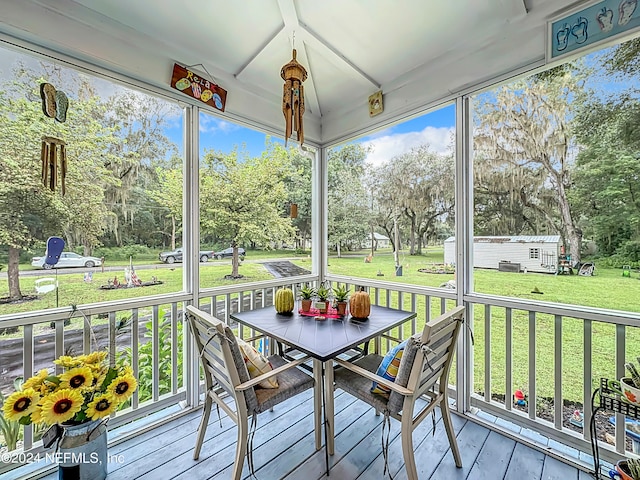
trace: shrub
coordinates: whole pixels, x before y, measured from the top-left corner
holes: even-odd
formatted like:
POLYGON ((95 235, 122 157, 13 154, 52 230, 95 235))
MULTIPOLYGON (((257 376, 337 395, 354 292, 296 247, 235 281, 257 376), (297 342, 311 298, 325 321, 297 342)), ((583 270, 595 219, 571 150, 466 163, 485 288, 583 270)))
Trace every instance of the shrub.
MULTIPOLYGON (((178 374, 177 384, 182 386, 183 370, 183 360, 182 351, 183 329, 182 325, 178 324, 176 340, 171 338, 171 322, 169 318, 165 319, 164 311, 159 311, 160 324, 158 330, 159 357, 157 361, 159 374, 159 395, 171 392, 172 381, 171 348, 174 341, 178 342, 177 368, 178 374)), ((145 324, 146 329, 144 336, 146 340, 139 346, 138 355, 138 395, 141 403, 152 398, 154 360, 153 355, 153 349, 154 341, 152 333, 152 322, 148 320, 145 324)), ((131 348, 127 346, 118 357, 117 364, 132 364, 131 348)))

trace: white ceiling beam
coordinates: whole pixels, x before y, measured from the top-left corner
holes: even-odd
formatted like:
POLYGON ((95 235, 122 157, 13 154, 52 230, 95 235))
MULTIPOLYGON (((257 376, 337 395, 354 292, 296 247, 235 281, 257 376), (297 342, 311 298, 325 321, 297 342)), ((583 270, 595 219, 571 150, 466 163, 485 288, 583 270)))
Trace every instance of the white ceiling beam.
POLYGON ((528 13, 528 10, 524 0, 498 0, 504 12, 507 13, 508 18, 512 19, 517 18, 524 16, 528 13))
POLYGON ((363 71, 336 49, 329 44, 311 29, 308 25, 300 23, 301 30, 305 33, 305 40, 312 46, 328 54, 327 57, 335 63, 339 67, 347 66, 353 70, 373 86, 374 88, 379 89, 381 88, 381 84, 363 71))
POLYGON ((299 42, 295 42, 295 32, 300 30, 300 25, 299 21, 293 0, 277 0, 285 26, 285 30, 294 34, 293 46, 297 51, 299 63, 307 69, 308 77, 304 85, 306 103, 305 108, 309 110, 312 114, 320 116, 322 114, 312 71, 303 37, 299 42), (295 47, 301 46, 300 49, 295 47))
POLYGON ((265 41, 251 57, 234 73, 234 77, 238 78, 269 45, 273 42, 279 40, 279 36, 280 37, 286 34, 286 30, 285 25, 281 25, 279 29, 265 41))

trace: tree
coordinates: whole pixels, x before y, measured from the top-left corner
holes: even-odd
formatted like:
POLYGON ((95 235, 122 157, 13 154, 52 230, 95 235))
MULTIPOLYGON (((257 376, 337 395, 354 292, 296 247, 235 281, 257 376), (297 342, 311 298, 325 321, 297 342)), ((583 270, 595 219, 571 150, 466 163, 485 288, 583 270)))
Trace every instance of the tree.
POLYGON ((260 158, 239 158, 237 149, 228 154, 212 151, 205 151, 200 180, 201 214, 201 229, 203 233, 211 233, 217 237, 229 241, 233 249, 232 268, 232 277, 237 278, 239 265, 238 246, 253 243, 260 245, 267 245, 273 242, 291 241, 295 233, 285 207, 287 196, 284 184, 285 168, 284 159, 278 155, 271 155, 271 150, 266 150, 260 158))
POLYGON ((164 169, 158 168, 156 173, 158 180, 156 188, 150 191, 149 196, 159 204, 163 209, 169 221, 170 228, 170 232, 162 231, 163 235, 168 236, 171 250, 176 250, 176 236, 177 232, 182 230, 183 200, 183 174, 182 169, 178 168, 168 170, 164 169))
POLYGON ((113 130, 115 135, 120 141, 111 143, 108 154, 103 156, 103 166, 110 172, 115 181, 104 185, 106 203, 110 204, 113 214, 108 228, 113 232, 117 245, 123 245, 125 237, 135 235, 137 217, 147 211, 149 190, 156 182, 155 174, 157 165, 167 167, 165 157, 177 154, 177 146, 166 137, 163 128, 174 118, 180 118, 181 114, 179 106, 159 98, 124 89, 120 89, 104 103, 109 107, 108 115, 104 115, 104 125, 113 130))
MULTIPOLYGON (((288 198, 288 204, 297 204, 297 217, 292 219, 292 224, 297 231, 297 246, 302 249, 306 249, 307 243, 311 238, 312 219, 311 215, 312 189, 311 179, 312 173, 312 161, 310 157, 299 153, 297 149, 290 146, 287 152, 289 168, 285 170, 285 176, 284 181, 288 198)), ((273 148, 277 151, 285 148, 276 144, 273 148)), ((268 150, 270 141, 268 136, 266 141, 268 150)))
MULTIPOLYGON (((17 80, 4 86, 0 98, 0 173, 2 180, 0 191, 1 224, 0 243, 8 246, 9 252, 8 278, 10 297, 15 300, 22 297, 19 284, 19 254, 21 250, 29 250, 36 246, 42 248, 47 237, 53 235, 64 236, 69 246, 79 244, 90 247, 97 245, 108 211, 104 201, 102 186, 109 181, 107 173, 99 164, 105 150, 114 139, 109 129, 105 129, 100 122, 102 110, 96 98, 81 99, 71 90, 65 88, 72 104, 64 124, 43 116, 38 84, 43 81, 32 71, 19 67, 16 73, 17 80), (44 135, 59 138, 66 142, 67 159, 66 194, 61 196, 60 184, 54 193, 43 185, 41 179, 41 139, 44 135)), ((82 80, 68 85, 84 85, 82 80)))
POLYGON ((604 58, 604 64, 607 70, 611 73, 621 73, 629 76, 633 76, 640 72, 640 36, 629 41, 619 44, 615 47, 607 51, 604 58))
POLYGON ((518 195, 520 202, 546 219, 548 225, 556 225, 567 243, 573 261, 580 262, 582 233, 574 217, 569 199, 569 192, 572 186, 571 170, 575 149, 572 130, 572 104, 583 102, 582 77, 572 71, 564 71, 544 78, 530 78, 496 90, 493 94, 481 97, 475 138, 475 148, 486 167, 505 175, 506 180, 502 185, 518 195), (529 188, 521 188, 523 178, 536 183, 529 184, 529 188), (548 192, 553 192, 553 197, 549 198, 548 192))
POLYGON ((578 157, 575 175, 576 186, 572 199, 581 214, 589 220, 586 227, 595 240, 600 254, 609 255, 622 252, 628 245, 640 244, 640 149, 634 140, 625 134, 629 125, 640 110, 640 101, 625 94, 618 98, 606 100, 595 98, 580 110, 576 120, 578 126, 576 130, 578 138, 583 148, 578 157))
POLYGON ((393 221, 402 218, 407 226, 411 255, 422 253, 422 247, 428 237, 436 235, 440 223, 453 213, 455 188, 454 181, 454 161, 451 155, 440 155, 430 150, 427 144, 412 149, 407 153, 396 156, 377 170, 374 181, 377 200, 384 220, 382 226, 386 231, 390 238, 394 238, 393 231, 393 221))
POLYGON ((605 51, 602 59, 608 73, 625 77, 629 80, 632 87, 620 95, 618 105, 624 105, 624 121, 619 126, 619 133, 624 140, 631 146, 640 151, 640 131, 637 127, 640 122, 640 108, 637 101, 633 102, 629 105, 626 101, 630 99, 637 99, 640 91, 637 87, 637 77, 640 72, 640 36, 628 41, 620 44, 615 47, 605 51))
POLYGON ((360 144, 347 144, 339 148, 333 149, 329 152, 328 175, 328 245, 335 245, 338 255, 341 256, 341 249, 344 247, 348 249, 357 249, 368 236, 370 219, 369 201, 370 195, 365 184, 365 160, 368 150, 360 144))

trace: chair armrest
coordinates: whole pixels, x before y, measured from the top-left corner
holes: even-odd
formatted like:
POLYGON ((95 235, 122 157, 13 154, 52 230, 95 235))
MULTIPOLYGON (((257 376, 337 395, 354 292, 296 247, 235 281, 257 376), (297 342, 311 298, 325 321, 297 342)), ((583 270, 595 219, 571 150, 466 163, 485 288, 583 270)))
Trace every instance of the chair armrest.
POLYGON ((388 334, 384 334, 384 333, 378 336, 381 338, 383 338, 394 342, 399 343, 403 342, 404 340, 390 335, 388 334))
POLYGON ((249 343, 266 337, 265 336, 264 334, 259 334, 245 339, 241 339, 248 343, 249 343))
POLYGON ((291 368, 296 367, 301 364, 308 360, 310 358, 308 355, 290 362, 285 365, 276 368, 269 372, 263 374, 257 377, 253 378, 246 382, 240 384, 235 387, 235 391, 242 391, 254 387, 263 381, 275 375, 291 368))
POLYGON ((355 364, 339 359, 334 359, 334 361, 343 367, 359 375, 376 382, 404 396, 413 396, 413 391, 406 388, 377 375, 355 364))

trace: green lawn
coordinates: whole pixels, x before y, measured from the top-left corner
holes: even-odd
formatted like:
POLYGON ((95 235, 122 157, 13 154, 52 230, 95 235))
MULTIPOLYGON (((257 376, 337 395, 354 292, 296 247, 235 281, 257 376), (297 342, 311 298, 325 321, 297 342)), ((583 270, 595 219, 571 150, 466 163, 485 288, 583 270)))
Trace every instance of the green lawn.
MULTIPOLYGON (((635 312, 640 312, 640 282, 635 272, 631 278, 623 277, 621 270, 597 268, 594 277, 529 273, 509 273, 492 270, 475 270, 474 287, 476 292, 527 299, 635 312), (535 288, 541 291, 542 295, 530 293, 535 288)), ((345 253, 341 259, 331 255, 329 261, 329 273, 436 287, 454 278, 453 274, 422 273, 418 269, 429 269, 442 262, 443 249, 430 247, 424 256, 402 255, 403 276, 395 276, 394 260, 390 251, 377 252, 371 264, 363 262, 369 251, 345 253)), ((179 263, 174 268, 140 269, 136 272, 142 281, 149 281, 154 275, 163 285, 129 289, 103 290, 99 289, 115 276, 115 272, 94 273, 92 283, 84 283, 82 273, 59 275, 59 305, 82 304, 177 292, 182 291, 182 269, 179 263)), ((564 397, 569 400, 582 401, 583 383, 583 321, 564 317, 562 322, 563 378, 564 397)), ((538 396, 552 397, 554 389, 554 318, 548 315, 537 315, 536 353, 538 396)), ((513 311, 513 360, 514 388, 527 388, 529 367, 528 348, 529 320, 527 311, 513 311)), ((596 382, 602 376, 614 378, 615 326, 593 322, 593 378, 596 382)), ((492 392, 504 393, 505 351, 505 309, 496 307, 491 310, 491 325, 492 349, 491 358, 492 392)), ((249 251, 239 270, 246 277, 239 282, 250 282, 273 278, 262 265, 248 260, 286 257, 304 268, 311 269, 308 255, 295 255, 294 251, 264 252, 249 251)), ((484 343, 485 337, 484 306, 474 308, 475 348, 474 389, 479 392, 484 390, 484 343)), ((210 287, 240 283, 224 279, 232 267, 227 261, 213 261, 200 269, 201 286, 210 287)), ((5 314, 55 308, 56 298, 53 292, 32 301, 0 306, 0 314, 5 314)), ((628 326, 626 335, 627 359, 634 359, 640 355, 640 329, 628 326)), ((33 293, 35 279, 56 274, 43 271, 41 276, 23 276, 20 281, 23 294, 33 293)), ((432 316, 439 314, 440 300, 434 297, 431 307, 432 316)), ((420 296, 417 308, 420 318, 425 310, 424 301, 420 296)), ((8 295, 6 281, 0 284, 0 297, 8 295)), ((410 295, 405 295, 403 308, 411 309, 410 295)), ((397 306, 397 297, 393 295, 390 306, 397 306)), ((117 271, 117 276, 122 282, 123 272, 117 271)), ((406 326, 404 334, 408 336, 410 327, 406 326)), ((379 297, 384 305, 384 293, 379 297)), ((422 317, 418 329, 425 322, 422 317)))
MULTIPOLYGON (((108 281, 117 277, 119 282, 124 282, 124 270, 113 272, 106 271, 103 273, 97 268, 90 283, 85 282, 83 273, 61 274, 57 276, 59 285, 58 296, 58 305, 65 306, 73 304, 77 305, 178 292, 182 291, 182 269, 180 263, 174 268, 138 269, 136 273, 142 282, 151 281, 153 276, 163 284, 154 286, 105 290, 99 288, 103 285, 107 285, 108 281)), ((222 264, 211 263, 200 269, 201 285, 206 288, 210 287, 237 284, 239 281, 225 280, 224 276, 231 273, 230 263, 222 264)), ((0 304, 0 315, 13 313, 47 309, 56 307, 56 296, 54 291, 40 296, 37 300, 11 304, 0 304)), ((243 282, 250 282, 273 279, 261 264, 245 262, 240 267, 240 272, 244 277, 243 282)), ((35 293, 35 279, 47 277, 55 277, 55 271, 42 271, 42 275, 21 277, 20 283, 23 294, 30 295, 35 293)), ((5 279, 4 284, 0 285, 0 298, 9 294, 5 279)))
MULTIPOLYGON (((637 272, 631 278, 623 277, 620 269, 596 269, 595 276, 508 273, 492 270, 476 269, 474 273, 474 290, 481 293, 560 303, 634 312, 640 312, 640 283, 637 272), (542 294, 530 293, 537 287, 542 294)), ((358 257, 337 259, 332 257, 329 262, 330 273, 430 286, 438 286, 455 277, 451 274, 425 274, 417 271, 442 262, 442 249, 430 248, 427 255, 419 257, 404 256, 402 277, 395 277, 393 256, 389 254, 376 255, 371 264, 364 263, 365 252, 358 257), (384 277, 375 277, 379 270, 384 277)), ((583 392, 583 321, 571 318, 562 318, 562 373, 563 397, 568 400, 582 402, 583 392)), ((536 377, 538 397, 554 397, 554 316, 539 314, 536 318, 536 377)), ((614 354, 615 350, 615 326, 593 321, 592 385, 596 385, 601 377, 615 378, 614 354)), ((526 392, 528 384, 529 360, 528 340, 529 336, 529 312, 512 311, 513 335, 513 389, 521 388, 526 392)), ((492 393, 504 394, 506 364, 505 309, 494 307, 491 311, 491 334, 492 344, 491 361, 492 393)), ((474 309, 474 391, 484 392, 485 367, 484 360, 485 325, 485 308, 477 305, 474 309)), ((628 327, 626 331, 626 359, 634 359, 640 355, 640 328, 628 327)), ((432 315, 438 315, 440 306, 439 299, 434 299, 431 306, 432 315)), ((416 308, 419 314, 425 310, 424 302, 420 299, 416 308)), ((411 308, 409 296, 405 296, 404 307, 411 308)), ((397 306, 397 298, 392 298, 391 306, 397 306)))

